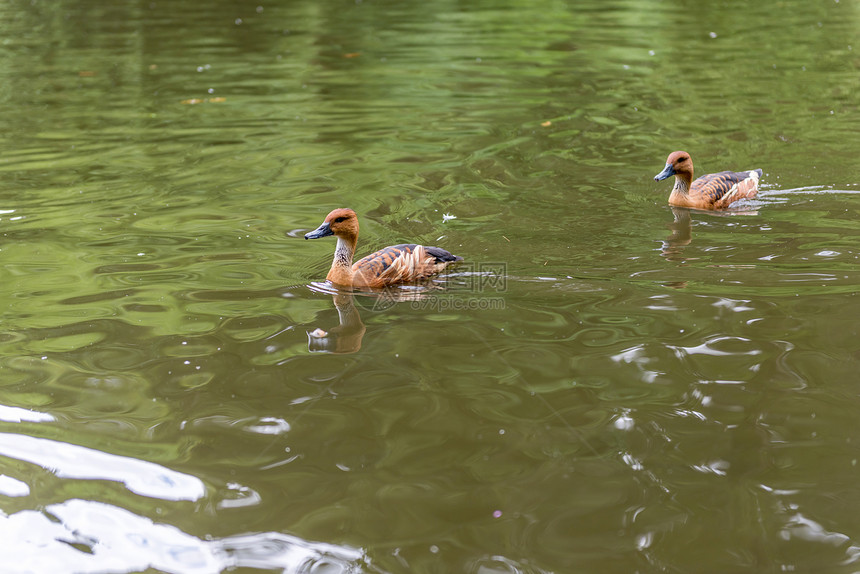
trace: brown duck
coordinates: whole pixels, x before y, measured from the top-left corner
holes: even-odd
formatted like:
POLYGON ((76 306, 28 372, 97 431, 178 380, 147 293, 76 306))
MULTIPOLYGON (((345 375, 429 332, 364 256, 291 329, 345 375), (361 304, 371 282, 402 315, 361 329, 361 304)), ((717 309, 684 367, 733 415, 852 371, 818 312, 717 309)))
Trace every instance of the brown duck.
POLYGON ((761 169, 739 172, 726 171, 703 176, 693 181, 693 166, 690 154, 683 151, 677 151, 669 154, 664 170, 654 177, 655 182, 675 175, 675 183, 669 198, 669 204, 675 206, 711 210, 724 209, 737 200, 754 197, 758 191, 758 183, 762 173, 761 169))
POLYGON ((440 272, 449 265, 464 259, 440 248, 413 244, 403 244, 387 247, 365 257, 354 263, 353 258, 358 238, 359 226, 356 212, 347 208, 339 208, 330 212, 323 223, 315 230, 306 234, 304 239, 314 239, 333 235, 338 239, 331 268, 326 278, 331 283, 343 286, 378 288, 401 283, 416 282, 430 277, 440 272))

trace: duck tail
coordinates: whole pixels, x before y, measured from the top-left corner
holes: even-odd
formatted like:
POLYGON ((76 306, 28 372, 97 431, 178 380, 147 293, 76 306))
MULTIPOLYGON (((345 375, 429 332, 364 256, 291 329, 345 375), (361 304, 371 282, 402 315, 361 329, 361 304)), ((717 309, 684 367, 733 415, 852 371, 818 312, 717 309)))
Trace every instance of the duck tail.
POLYGON ((427 254, 432 256, 436 259, 436 263, 450 263, 463 261, 462 257, 453 254, 441 248, 432 246, 425 246, 424 249, 427 254))

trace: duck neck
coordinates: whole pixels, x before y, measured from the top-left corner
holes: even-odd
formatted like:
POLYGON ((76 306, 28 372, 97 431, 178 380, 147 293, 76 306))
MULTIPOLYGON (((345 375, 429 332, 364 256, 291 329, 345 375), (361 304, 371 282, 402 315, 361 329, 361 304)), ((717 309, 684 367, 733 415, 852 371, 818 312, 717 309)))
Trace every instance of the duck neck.
POLYGON ((688 193, 691 186, 692 180, 692 174, 683 173, 681 174, 675 174, 675 183, 672 192, 673 195, 681 195, 686 196, 688 193))
POLYGON ((347 285, 352 285, 352 265, 355 248, 355 239, 351 238, 346 238, 338 236, 333 262, 330 270, 326 279, 336 284, 347 285))

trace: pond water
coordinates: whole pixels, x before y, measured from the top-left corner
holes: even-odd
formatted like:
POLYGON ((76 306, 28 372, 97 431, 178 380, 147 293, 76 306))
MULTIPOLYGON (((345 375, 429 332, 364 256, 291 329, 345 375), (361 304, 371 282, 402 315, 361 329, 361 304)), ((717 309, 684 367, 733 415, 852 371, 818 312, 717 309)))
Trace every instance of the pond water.
POLYGON ((431 0, 139 2, 13 0, 0 6, 0 123, 0 544, 3 572, 224 572, 405 573, 856 572, 860 567, 859 289, 860 251, 860 4, 853 0, 728 2, 431 0), (438 245, 465 258, 431 289, 347 294, 324 284, 335 242, 302 240, 332 208, 351 206, 362 221, 359 255, 403 241, 438 245), (689 150, 699 173, 762 168, 762 193, 726 215, 668 208, 669 181, 652 181, 673 149, 689 150))

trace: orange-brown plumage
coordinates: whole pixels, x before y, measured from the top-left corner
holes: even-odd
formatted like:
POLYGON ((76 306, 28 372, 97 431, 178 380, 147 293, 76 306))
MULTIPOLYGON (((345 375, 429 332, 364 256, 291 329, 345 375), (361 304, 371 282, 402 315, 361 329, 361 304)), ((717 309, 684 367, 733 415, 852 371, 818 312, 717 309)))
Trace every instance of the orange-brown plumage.
POLYGON ((463 259, 440 248, 413 244, 405 244, 390 246, 369 255, 354 263, 352 262, 358 237, 359 228, 357 216, 353 210, 346 208, 339 208, 330 212, 323 223, 315 230, 305 235, 306 240, 333 235, 338 239, 333 262, 326 279, 335 284, 347 286, 377 288, 400 283, 416 282, 430 277, 440 272, 449 265, 463 259))
POLYGON ((675 175, 675 184, 669 197, 669 204, 676 206, 711 210, 727 208, 733 202, 741 199, 754 197, 758 191, 758 183, 762 173, 761 169, 738 172, 727 171, 703 176, 693 181, 693 165, 690 155, 683 151, 675 151, 668 156, 664 170, 653 178, 659 181, 675 175))

